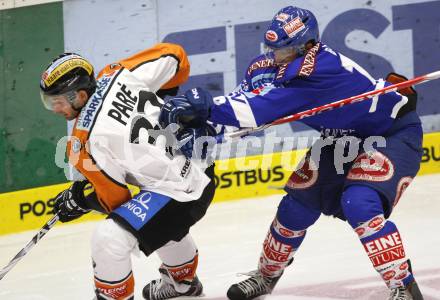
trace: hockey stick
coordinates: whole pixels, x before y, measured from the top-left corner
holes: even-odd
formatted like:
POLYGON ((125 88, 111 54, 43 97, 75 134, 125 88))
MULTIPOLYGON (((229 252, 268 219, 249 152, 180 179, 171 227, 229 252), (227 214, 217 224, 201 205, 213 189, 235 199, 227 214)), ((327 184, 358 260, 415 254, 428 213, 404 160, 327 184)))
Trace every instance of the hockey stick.
POLYGON ((233 132, 217 136, 216 139, 218 142, 239 137, 263 130, 274 125, 277 125, 299 120, 319 114, 326 111, 330 111, 351 104, 364 101, 383 94, 400 90, 412 86, 440 78, 440 70, 424 75, 379 89, 357 95, 337 101, 321 106, 304 111, 285 117, 276 120, 271 123, 266 124, 253 128, 246 128, 233 132))
POLYGON ((24 257, 39 241, 57 222, 59 219, 59 217, 56 213, 38 232, 32 239, 9 263, 9 264, 0 271, 0 280, 24 257))

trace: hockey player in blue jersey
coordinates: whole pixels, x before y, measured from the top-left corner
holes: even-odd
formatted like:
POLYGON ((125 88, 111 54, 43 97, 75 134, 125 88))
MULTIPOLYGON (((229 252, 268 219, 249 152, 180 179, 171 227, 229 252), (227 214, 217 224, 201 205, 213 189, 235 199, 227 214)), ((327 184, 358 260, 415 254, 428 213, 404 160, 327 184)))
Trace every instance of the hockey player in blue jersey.
MULTIPOLYGON (((231 300, 246 300, 270 293, 285 269, 292 261, 306 234, 307 228, 314 224, 321 214, 334 216, 347 221, 357 234, 370 260, 391 291, 388 299, 423 299, 416 282, 397 227, 389 218, 401 195, 419 170, 422 151, 422 130, 419 118, 415 110, 417 97, 414 89, 410 88, 396 93, 390 93, 362 102, 325 112, 300 121, 323 133, 323 137, 331 137, 333 142, 322 146, 320 157, 312 155, 315 144, 306 156, 304 163, 290 176, 285 189, 287 193, 282 200, 265 239, 257 270, 249 274, 250 278, 231 286, 227 294, 231 300), (343 170, 338 171, 335 150, 341 137, 339 133, 355 137, 360 149, 354 160, 343 165, 343 170), (385 144, 375 148, 367 147, 368 139, 376 136, 382 137, 385 144)), ((308 10, 290 6, 280 10, 274 17, 265 33, 264 40, 267 52, 252 61, 239 90, 226 96, 212 98, 207 92, 199 88, 192 89, 183 96, 172 98, 163 108, 161 114, 161 124, 178 123, 184 126, 201 124, 205 121, 242 128, 258 126, 292 114, 383 87, 405 79, 396 74, 391 74, 384 80, 375 80, 365 70, 350 59, 331 49, 320 41, 318 26, 315 16, 308 10)))

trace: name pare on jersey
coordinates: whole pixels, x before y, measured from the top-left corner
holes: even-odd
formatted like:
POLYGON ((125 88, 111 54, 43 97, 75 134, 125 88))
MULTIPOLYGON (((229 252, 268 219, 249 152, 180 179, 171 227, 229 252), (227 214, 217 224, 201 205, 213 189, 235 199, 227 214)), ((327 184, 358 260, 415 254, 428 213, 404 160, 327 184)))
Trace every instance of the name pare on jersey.
POLYGON ((137 96, 132 95, 132 91, 128 89, 126 85, 119 82, 117 82, 117 85, 120 86, 119 90, 116 94, 116 99, 119 101, 112 101, 112 106, 113 108, 108 111, 108 116, 119 122, 121 124, 125 126, 126 125, 131 113, 134 109, 134 107, 138 100, 137 96))

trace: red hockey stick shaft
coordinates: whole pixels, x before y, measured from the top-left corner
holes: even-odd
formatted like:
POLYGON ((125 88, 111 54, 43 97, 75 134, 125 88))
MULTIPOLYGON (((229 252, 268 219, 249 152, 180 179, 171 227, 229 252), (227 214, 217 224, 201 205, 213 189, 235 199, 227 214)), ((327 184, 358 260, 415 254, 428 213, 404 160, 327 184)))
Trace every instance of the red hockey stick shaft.
POLYGON ((386 93, 393 92, 419 84, 440 78, 440 71, 436 71, 418 77, 385 87, 384 88, 371 91, 340 100, 321 106, 304 111, 285 117, 276 120, 271 123, 252 128, 247 128, 230 133, 223 136, 227 139, 238 137, 262 130, 274 125, 277 125, 299 120, 319 114, 328 111, 346 106, 354 103, 361 102, 386 93))

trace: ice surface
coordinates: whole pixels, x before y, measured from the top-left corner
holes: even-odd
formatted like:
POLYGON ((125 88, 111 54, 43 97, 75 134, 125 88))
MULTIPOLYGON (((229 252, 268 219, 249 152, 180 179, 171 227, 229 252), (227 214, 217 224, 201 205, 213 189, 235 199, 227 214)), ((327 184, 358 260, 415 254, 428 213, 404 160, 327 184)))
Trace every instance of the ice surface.
MULTIPOLYGON (((268 300, 323 299, 385 299, 388 291, 372 267, 356 235, 346 223, 329 217, 321 217, 310 230, 292 265, 286 271, 273 294, 264 298, 268 300)), ((200 259, 198 274, 204 285, 206 297, 197 299, 215 300, 226 299, 226 291, 231 284, 245 278, 235 274, 255 269, 262 243, 281 196, 270 197, 213 204, 204 218, 191 231, 199 247, 200 259)), ((0 281, 0 299, 17 300, 71 300, 93 299, 92 269, 90 255, 90 236, 97 222, 89 222, 76 225, 58 226, 52 229, 26 257, 0 281)), ((404 242, 407 255, 411 258, 415 275, 426 300, 440 298, 440 175, 417 177, 403 196, 391 218, 397 224, 404 242)), ((141 291, 144 284, 158 276, 157 267, 161 264, 155 254, 148 258, 142 255, 133 259, 134 271, 136 282, 136 299, 141 299, 141 291)), ((0 267, 4 266, 31 238, 36 232, 27 232, 18 234, 0 237, 0 267)))

